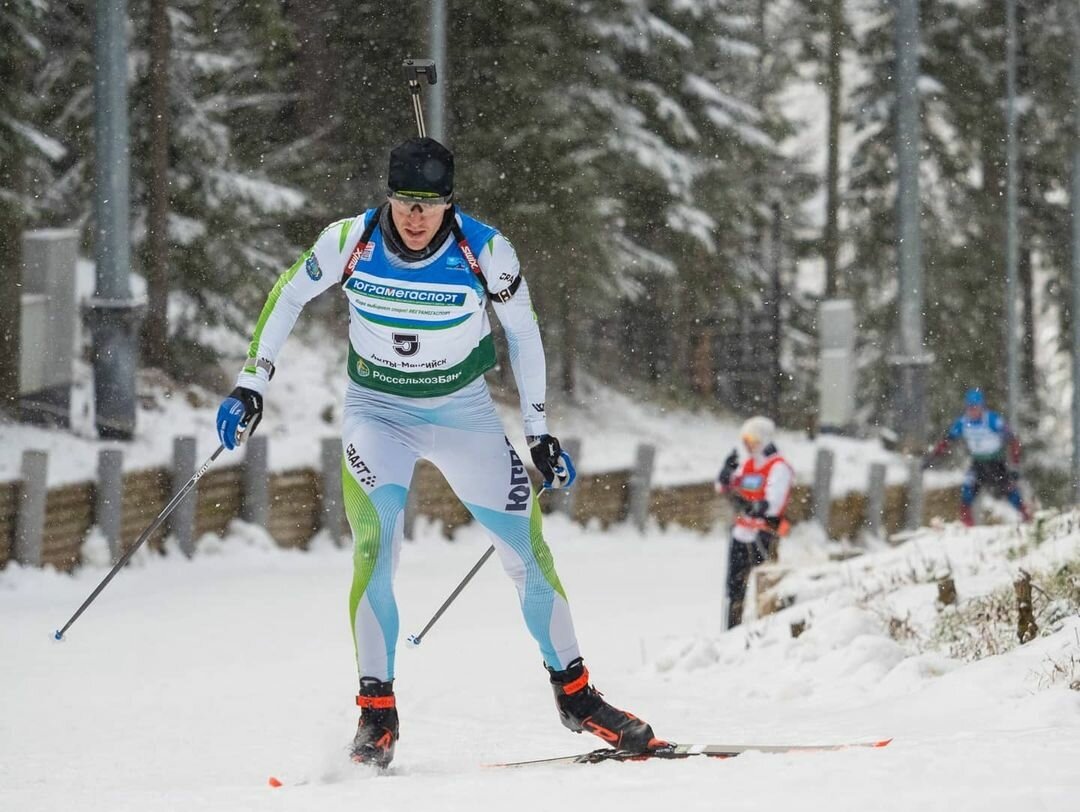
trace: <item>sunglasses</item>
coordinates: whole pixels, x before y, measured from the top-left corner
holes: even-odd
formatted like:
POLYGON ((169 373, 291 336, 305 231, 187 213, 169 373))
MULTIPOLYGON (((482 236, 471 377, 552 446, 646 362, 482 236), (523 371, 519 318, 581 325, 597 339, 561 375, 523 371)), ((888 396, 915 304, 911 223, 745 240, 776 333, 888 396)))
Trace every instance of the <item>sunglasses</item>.
POLYGON ((388 191, 387 196, 390 201, 399 203, 410 207, 418 205, 424 210, 444 206, 451 201, 453 195, 440 196, 429 193, 400 191, 388 191))

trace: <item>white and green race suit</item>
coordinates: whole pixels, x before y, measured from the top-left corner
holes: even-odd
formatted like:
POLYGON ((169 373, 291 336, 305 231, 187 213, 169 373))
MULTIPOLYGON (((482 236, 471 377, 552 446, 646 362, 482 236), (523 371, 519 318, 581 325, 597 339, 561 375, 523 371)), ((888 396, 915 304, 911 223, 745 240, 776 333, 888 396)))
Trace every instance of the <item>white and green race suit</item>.
POLYGON ((378 226, 364 246, 359 245, 369 219, 379 215, 371 209, 360 216, 339 221, 326 228, 311 249, 278 280, 263 308, 238 385, 264 393, 274 361, 305 303, 332 286, 342 288, 350 310, 348 383, 342 429, 344 502, 354 541, 354 575, 350 603, 359 675, 392 680, 399 621, 392 583, 402 537, 403 512, 415 462, 422 457, 436 465, 477 521, 490 532, 503 567, 515 582, 526 622, 547 665, 559 671, 580 655, 567 602, 542 533, 540 510, 520 458, 507 440, 482 374, 496 362, 486 305, 489 297, 504 328, 527 435, 545 434, 545 362, 539 330, 513 246, 494 228, 456 212, 459 230, 473 250, 488 287, 473 271, 453 234, 427 259, 409 262, 389 250, 378 226))

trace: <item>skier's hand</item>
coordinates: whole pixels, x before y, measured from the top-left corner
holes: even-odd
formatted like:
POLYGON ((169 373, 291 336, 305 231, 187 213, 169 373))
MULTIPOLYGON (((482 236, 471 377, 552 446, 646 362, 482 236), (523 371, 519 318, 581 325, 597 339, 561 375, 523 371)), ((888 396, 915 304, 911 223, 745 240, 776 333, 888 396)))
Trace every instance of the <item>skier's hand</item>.
POLYGON ((531 436, 527 438, 533 463, 544 479, 543 488, 548 489, 570 488, 576 477, 576 472, 569 454, 562 449, 557 438, 548 434, 537 436, 531 436))
POLYGON ((756 500, 746 503, 745 511, 748 516, 754 518, 765 518, 769 506, 767 500, 756 500))
POLYGON ((253 390, 243 387, 236 387, 221 404, 218 411, 216 424, 219 438, 225 448, 231 450, 237 446, 245 434, 252 434, 260 421, 263 409, 263 400, 261 395, 253 390))
POLYGON ((1021 478, 1021 474, 1019 470, 1015 468, 1010 468, 1007 475, 1010 483, 1014 483, 1018 482, 1021 478))
POLYGON ((736 511, 746 512, 749 508, 751 502, 741 495, 740 491, 732 490, 727 492, 736 511))
POLYGON ((738 467, 738 454, 737 450, 733 450, 726 459, 719 475, 718 479, 721 485, 726 486, 730 485, 731 479, 738 467))

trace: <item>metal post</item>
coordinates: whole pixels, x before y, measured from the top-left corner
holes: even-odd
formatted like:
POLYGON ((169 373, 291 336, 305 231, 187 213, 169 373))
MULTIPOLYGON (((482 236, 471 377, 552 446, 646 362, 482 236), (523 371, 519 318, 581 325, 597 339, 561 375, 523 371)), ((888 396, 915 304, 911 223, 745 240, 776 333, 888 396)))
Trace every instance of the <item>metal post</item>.
POLYGON ((825 299, 834 299, 838 297, 839 211, 839 170, 842 108, 842 85, 843 27, 844 8, 843 0, 829 0, 828 7, 827 107, 828 112, 826 182, 826 223, 822 242, 826 273, 825 299))
POLYGON ((121 554, 122 501, 123 491, 123 452, 118 449, 102 449, 98 453, 97 479, 95 497, 95 523, 108 543, 110 558, 114 563, 121 554))
POLYGON ((94 195, 96 282, 95 296, 88 304, 88 318, 94 338, 93 365, 94 369, 96 425, 101 438, 131 439, 135 429, 135 410, 136 328, 139 315, 129 287, 130 255, 129 192, 129 137, 127 102, 126 0, 98 0, 96 5, 94 98, 95 102, 95 191, 94 195))
POLYGON ((336 546, 341 546, 343 541, 342 464, 343 459, 341 441, 337 438, 325 438, 321 441, 322 497, 320 520, 320 528, 328 533, 336 546))
MULTIPOLYGON (((169 531, 176 539, 182 552, 189 558, 193 556, 195 551, 195 534, 197 501, 193 499, 180 503, 169 518, 169 531)), ((174 439, 172 481, 171 488, 175 491, 180 489, 193 475, 196 469, 196 442, 194 437, 179 437, 174 439)))
POLYGON ((922 460, 918 457, 911 457, 908 461, 908 477, 906 497, 905 524, 905 529, 913 530, 923 526, 924 496, 922 460))
POLYGON ((443 79, 432 88, 431 107, 431 137, 449 147, 446 114, 446 97, 448 76, 447 43, 447 0, 432 0, 430 23, 430 35, 431 55, 438 73, 443 79))
POLYGON ((654 465, 656 449, 654 445, 642 443, 637 447, 635 464, 629 482, 628 511, 628 517, 637 529, 643 531, 647 522, 650 504, 651 482, 654 465))
POLYGON ((23 451, 21 468, 22 480, 21 494, 16 517, 16 532, 14 542, 14 559, 21 565, 39 567, 43 564, 43 539, 46 510, 47 488, 47 453, 42 451, 23 451))
POLYGON ((770 416, 778 425, 781 420, 780 408, 782 397, 783 370, 781 364, 783 329, 783 318, 781 305, 782 291, 782 210, 779 201, 774 201, 772 208, 772 226, 770 242, 771 255, 770 259, 772 292, 768 315, 771 325, 771 356, 772 373, 770 377, 770 416))
POLYGON ((246 448, 243 475, 243 493, 242 518, 246 521, 264 528, 268 525, 269 511, 268 442, 266 436, 252 436, 245 441, 246 448))
POLYGON ((1018 169, 1016 90, 1016 0, 1006 0, 1006 230, 1005 241, 1006 265, 1005 320, 1006 342, 1007 420, 1015 427, 1019 425, 1018 403, 1020 390, 1019 373, 1019 350, 1017 302, 1018 290, 1018 218, 1017 195, 1018 169))
POLYGON ((899 374, 899 426, 906 447, 913 451, 922 448, 925 436, 924 395, 927 360, 923 349, 923 287, 921 257, 919 180, 919 154, 921 142, 918 87, 920 42, 918 0, 896 0, 895 46, 896 60, 898 190, 897 194, 899 287, 899 356, 896 360, 899 374))
POLYGON ((866 519, 866 528, 869 535, 878 538, 884 537, 884 516, 886 481, 886 465, 879 463, 874 463, 870 467, 867 498, 866 519))
POLYGON ((1069 18, 1072 45, 1071 74, 1071 87, 1073 112, 1071 185, 1070 202, 1071 216, 1072 356, 1073 399, 1072 408, 1073 440, 1072 469, 1072 495, 1075 503, 1080 503, 1080 11, 1075 4, 1067 5, 1070 11, 1069 18))
POLYGON ((833 470, 834 454, 829 448, 819 448, 816 457, 812 497, 813 503, 813 515, 827 533, 829 527, 831 503, 831 482, 833 470))

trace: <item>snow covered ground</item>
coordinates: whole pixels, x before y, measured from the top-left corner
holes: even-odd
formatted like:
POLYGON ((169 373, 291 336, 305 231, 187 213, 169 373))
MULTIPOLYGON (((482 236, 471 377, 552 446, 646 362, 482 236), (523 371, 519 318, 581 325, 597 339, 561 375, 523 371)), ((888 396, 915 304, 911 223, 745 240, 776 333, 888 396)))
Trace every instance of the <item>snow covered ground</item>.
MULTIPOLYGON (((889 635, 887 618, 904 610, 918 637, 934 619, 932 586, 905 572, 922 573, 920 561, 948 555, 962 598, 1006 585, 1019 567, 1052 567, 1080 556, 1075 515, 1035 548, 1010 527, 970 532, 952 528, 847 562, 827 563, 820 538, 808 527, 796 530, 784 552, 797 605, 732 633, 720 632, 724 543, 686 531, 589 530, 552 516, 546 528, 593 678, 609 699, 649 719, 660 735, 677 741, 815 743, 896 738, 887 749, 776 755, 749 754, 733 760, 493 769, 490 762, 573 753, 597 744, 560 728, 540 660, 518 614, 514 589, 491 561, 416 650, 399 649, 397 685, 403 727, 396 761, 386 776, 347 763, 343 750, 355 727, 355 676, 347 619, 350 553, 322 543, 310 553, 279 551, 257 530, 239 524, 224 542, 206 539, 197 558, 143 556, 117 578, 58 645, 50 638, 106 571, 90 565, 72 576, 8 566, 0 575, 0 810, 162 811, 167 810, 515 810, 606 809, 841 810, 1072 810, 1080 808, 1080 691, 1070 690, 1051 665, 1080 662, 1080 619, 1066 616, 1033 643, 970 665, 889 635), (788 627, 793 619, 809 619, 808 631, 793 640, 788 627), (271 774, 286 786, 269 788, 271 774)), ((467 527, 450 543, 424 524, 403 551, 397 582, 403 636, 418 630, 487 545, 481 530, 467 527)))

